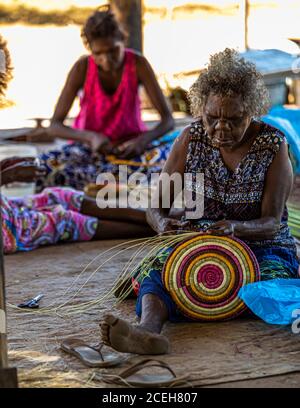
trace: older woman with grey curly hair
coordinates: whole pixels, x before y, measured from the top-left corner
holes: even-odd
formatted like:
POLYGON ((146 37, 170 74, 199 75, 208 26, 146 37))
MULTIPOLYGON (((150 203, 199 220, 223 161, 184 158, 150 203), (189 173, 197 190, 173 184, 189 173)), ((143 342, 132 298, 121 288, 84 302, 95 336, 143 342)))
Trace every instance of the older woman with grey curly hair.
MULTIPOLYGON (((166 192, 161 181, 157 192, 160 208, 148 209, 148 222, 157 233, 187 229, 219 235, 230 235, 242 239, 252 249, 259 263, 262 280, 277 278, 296 278, 299 265, 295 243, 288 228, 286 202, 291 189, 293 176, 285 136, 278 130, 262 122, 258 117, 268 110, 268 94, 261 77, 254 65, 245 61, 235 50, 228 49, 212 56, 208 66, 190 90, 191 109, 197 119, 186 128, 176 142, 163 170, 170 176, 176 173, 204 174, 204 210, 202 215, 195 220, 188 219, 186 213, 181 220, 171 218, 169 214, 170 208, 162 208, 166 192)), ((160 250, 153 262, 143 265, 145 277, 140 286, 136 310, 141 319, 139 326, 135 327, 126 322, 111 315, 106 316, 102 324, 102 336, 104 341, 119 351, 146 354, 161 354, 169 351, 169 343, 166 337, 160 334, 165 321, 169 320, 175 322, 185 320, 163 285, 161 277, 162 268, 172 248, 160 250)), ((174 200, 174 189, 172 190, 171 206, 174 200)))

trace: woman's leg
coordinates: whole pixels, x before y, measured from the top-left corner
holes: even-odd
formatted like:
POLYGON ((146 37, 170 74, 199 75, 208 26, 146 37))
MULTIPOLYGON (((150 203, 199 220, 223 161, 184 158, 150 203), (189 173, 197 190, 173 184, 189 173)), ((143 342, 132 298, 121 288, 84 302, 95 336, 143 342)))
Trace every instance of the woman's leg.
POLYGON ((100 219, 129 222, 135 223, 143 225, 148 225, 146 218, 146 212, 143 210, 127 208, 106 208, 102 209, 98 207, 95 199, 85 196, 82 201, 81 208, 80 212, 85 215, 96 217, 100 219))
POLYGON ((98 207, 96 201, 93 199, 88 197, 84 197, 82 203, 80 212, 84 215, 95 217, 99 219, 98 227, 93 238, 94 240, 120 238, 118 239, 137 237, 135 238, 153 236, 155 233, 149 225, 147 224, 145 211, 141 210, 126 208, 108 208, 102 209, 98 207))
POLYGON ((113 239, 141 238, 153 236, 155 233, 150 227, 146 225, 136 224, 128 222, 118 221, 105 220, 105 216, 103 214, 101 218, 103 219, 99 220, 97 228, 95 234, 92 239, 94 240, 113 239))
POLYGON ((111 314, 105 316, 101 324, 101 333, 103 342, 108 345, 121 352, 126 352, 140 354, 165 354, 169 352, 169 342, 167 338, 160 334, 164 324, 168 318, 168 310, 166 305, 159 296, 152 294, 145 294, 142 299, 142 310, 140 324, 134 325, 111 314))

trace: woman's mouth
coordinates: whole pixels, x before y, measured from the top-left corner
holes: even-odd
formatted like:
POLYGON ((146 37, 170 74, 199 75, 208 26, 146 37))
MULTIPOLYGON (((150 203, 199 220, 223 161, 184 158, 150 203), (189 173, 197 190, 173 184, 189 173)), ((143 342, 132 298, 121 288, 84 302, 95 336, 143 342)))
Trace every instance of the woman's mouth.
POLYGON ((216 137, 215 142, 216 144, 221 145, 232 145, 233 143, 232 139, 217 139, 216 137))

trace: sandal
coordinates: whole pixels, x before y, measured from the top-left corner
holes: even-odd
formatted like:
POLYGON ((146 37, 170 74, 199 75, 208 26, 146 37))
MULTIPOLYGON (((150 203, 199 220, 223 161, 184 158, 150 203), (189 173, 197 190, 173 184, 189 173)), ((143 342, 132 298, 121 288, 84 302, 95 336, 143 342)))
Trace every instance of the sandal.
POLYGON ((125 386, 124 385, 135 387, 174 387, 187 381, 188 379, 188 375, 177 377, 173 370, 172 370, 168 364, 160 360, 148 359, 143 359, 117 374, 108 374, 96 375, 96 378, 110 384, 125 386), (140 374, 139 372, 148 367, 157 367, 164 368, 168 370, 168 374, 140 374))
POLYGON ((127 359, 124 357, 113 352, 108 352, 104 354, 101 350, 104 344, 100 345, 98 349, 86 344, 84 341, 74 338, 70 338, 65 340, 61 344, 61 349, 66 352, 80 359, 86 366, 94 368, 101 368, 117 366, 127 359))

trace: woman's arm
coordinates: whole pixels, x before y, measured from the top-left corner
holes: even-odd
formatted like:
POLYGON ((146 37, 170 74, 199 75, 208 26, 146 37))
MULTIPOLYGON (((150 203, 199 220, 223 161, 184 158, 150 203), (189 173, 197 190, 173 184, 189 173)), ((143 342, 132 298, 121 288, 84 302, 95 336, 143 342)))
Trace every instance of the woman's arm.
POLYGON ((229 221, 221 221, 214 224, 208 232, 228 234, 232 233, 239 238, 245 238, 248 240, 273 239, 280 227, 281 219, 285 205, 291 190, 293 183, 293 172, 291 163, 288 154, 287 143, 282 143, 279 150, 269 168, 266 176, 261 211, 261 218, 243 222, 231 220, 229 221))
POLYGON ((136 54, 136 66, 138 81, 144 86, 149 97, 153 105, 160 115, 161 119, 157 126, 153 129, 144 132, 136 138, 119 145, 115 151, 115 154, 121 159, 129 159, 141 154, 144 152, 152 141, 162 136, 174 128, 174 120, 165 99, 152 68, 146 58, 140 54, 136 54))
POLYGON ((183 180, 184 172, 189 140, 189 128, 186 128, 182 133, 175 141, 173 147, 161 173, 156 191, 152 198, 150 207, 147 211, 147 220, 150 226, 158 233, 162 233, 167 231, 179 229, 181 227, 185 227, 189 223, 183 223, 175 219, 170 218, 169 215, 170 210, 175 199, 175 191, 173 182, 169 183, 168 180, 168 176, 170 177, 176 173, 180 176, 182 181, 181 188, 183 188, 183 180))
POLYGON ((158 112, 161 118, 159 124, 153 129, 146 132, 143 137, 147 144, 156 139, 162 136, 174 128, 174 120, 171 113, 156 77, 154 72, 150 64, 146 58, 141 55, 137 55, 136 58, 137 73, 139 82, 144 86, 147 93, 154 107, 158 112))

